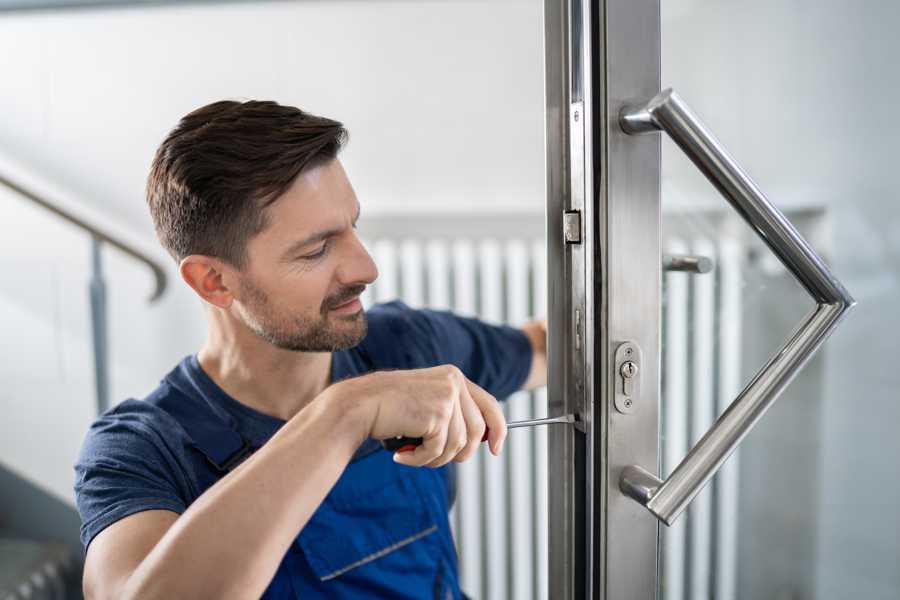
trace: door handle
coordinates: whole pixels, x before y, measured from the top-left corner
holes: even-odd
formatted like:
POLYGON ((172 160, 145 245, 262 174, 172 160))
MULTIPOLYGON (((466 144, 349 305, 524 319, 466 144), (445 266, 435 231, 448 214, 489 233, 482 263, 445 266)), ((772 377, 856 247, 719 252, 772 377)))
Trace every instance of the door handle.
POLYGON ((619 114, 619 125, 626 134, 637 135, 665 131, 797 279, 817 304, 800 323, 784 346, 775 353, 664 481, 639 465, 626 466, 620 473, 619 486, 623 492, 643 505, 662 522, 669 526, 701 490, 764 413, 825 341, 855 302, 849 294, 797 230, 769 200, 677 94, 668 88, 644 104, 626 106, 619 114))

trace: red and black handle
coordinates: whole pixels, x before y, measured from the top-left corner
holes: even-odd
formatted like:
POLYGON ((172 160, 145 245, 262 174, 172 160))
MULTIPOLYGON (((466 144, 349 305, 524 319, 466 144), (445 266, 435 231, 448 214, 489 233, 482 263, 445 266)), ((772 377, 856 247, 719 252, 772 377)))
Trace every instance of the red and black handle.
MULTIPOLYGON (((409 452, 414 450, 423 443, 423 438, 419 437, 408 437, 400 436, 400 437, 384 439, 380 441, 384 448, 391 452, 409 452)), ((486 428, 481 441, 486 441, 488 438, 489 430, 486 428)))

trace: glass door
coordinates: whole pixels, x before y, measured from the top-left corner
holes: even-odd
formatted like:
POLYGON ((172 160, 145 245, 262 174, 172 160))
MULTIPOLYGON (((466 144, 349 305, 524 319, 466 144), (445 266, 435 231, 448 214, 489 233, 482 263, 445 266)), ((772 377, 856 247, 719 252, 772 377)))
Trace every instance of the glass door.
POLYGON ((898 216, 887 158, 898 128, 884 119, 900 78, 879 66, 897 50, 891 31, 900 11, 889 3, 873 2, 866 12, 836 3, 743 3, 618 0, 552 2, 545 2, 548 171, 548 258, 556 285, 550 285, 550 414, 576 413, 577 427, 550 431, 550 579, 553 598, 839 598, 864 589, 867 597, 897 597, 898 525, 884 496, 897 500, 896 399, 897 370, 888 368, 896 325, 898 216), (848 289, 857 288, 876 300, 862 318, 848 289))

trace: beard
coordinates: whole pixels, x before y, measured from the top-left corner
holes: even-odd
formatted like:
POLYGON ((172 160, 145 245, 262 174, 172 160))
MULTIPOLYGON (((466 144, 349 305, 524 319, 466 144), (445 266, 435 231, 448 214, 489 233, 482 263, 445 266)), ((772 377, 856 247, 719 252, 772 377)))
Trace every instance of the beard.
POLYGON ((340 293, 324 299, 317 318, 296 313, 279 311, 272 305, 266 292, 246 278, 241 281, 242 302, 239 308, 239 314, 246 325, 259 336, 278 348, 299 352, 330 352, 349 349, 359 344, 367 334, 367 320, 363 309, 352 315, 337 315, 334 322, 329 319, 330 310, 362 293, 365 289, 365 284, 343 289, 340 293))

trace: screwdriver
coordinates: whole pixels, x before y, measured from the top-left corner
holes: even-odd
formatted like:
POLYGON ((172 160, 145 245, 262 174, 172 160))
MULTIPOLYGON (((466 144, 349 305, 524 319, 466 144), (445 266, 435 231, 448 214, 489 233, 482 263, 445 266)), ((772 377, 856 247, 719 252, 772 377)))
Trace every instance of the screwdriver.
MULTIPOLYGON (((413 451, 424 442, 422 437, 411 437, 397 436, 399 437, 381 440, 383 447, 389 451, 394 452, 404 452, 413 451)), ((574 414, 568 414, 563 416, 517 421, 507 423, 507 428, 529 427, 559 423, 568 424, 574 423, 577 420, 574 414)), ((489 430, 486 428, 481 441, 487 441, 489 430)))

